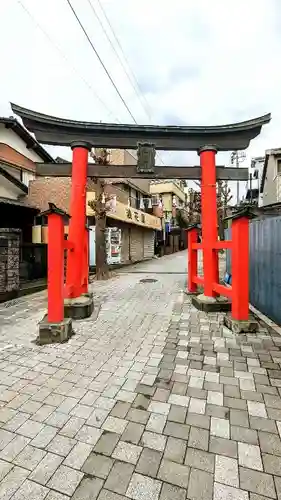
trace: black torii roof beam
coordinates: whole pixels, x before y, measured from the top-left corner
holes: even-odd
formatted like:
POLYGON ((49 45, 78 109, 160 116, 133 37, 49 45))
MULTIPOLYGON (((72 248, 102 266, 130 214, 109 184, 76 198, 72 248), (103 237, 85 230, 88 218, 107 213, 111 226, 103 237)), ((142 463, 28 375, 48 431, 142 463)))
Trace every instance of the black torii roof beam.
POLYGON ((260 134, 262 126, 270 122, 271 118, 270 114, 246 121, 227 125, 215 126, 165 126, 120 124, 87 122, 64 119, 36 112, 11 103, 13 112, 21 117, 26 128, 35 134, 37 140, 44 144, 69 146, 73 143, 82 142, 87 143, 90 147, 121 148, 136 149, 138 142, 148 142, 154 145, 156 150, 198 151, 202 146, 211 145, 216 147, 218 151, 242 150, 248 147, 251 140, 260 134))

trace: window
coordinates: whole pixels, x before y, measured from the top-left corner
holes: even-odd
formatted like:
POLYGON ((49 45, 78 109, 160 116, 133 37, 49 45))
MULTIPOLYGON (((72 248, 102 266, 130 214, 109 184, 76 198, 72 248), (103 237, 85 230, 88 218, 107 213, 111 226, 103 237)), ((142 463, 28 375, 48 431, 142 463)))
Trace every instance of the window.
POLYGON ((141 196, 139 191, 136 191, 136 199, 135 208, 139 209, 140 207, 140 200, 141 196))
POLYGON ((277 162, 277 175, 281 175, 281 159, 278 159, 277 162))

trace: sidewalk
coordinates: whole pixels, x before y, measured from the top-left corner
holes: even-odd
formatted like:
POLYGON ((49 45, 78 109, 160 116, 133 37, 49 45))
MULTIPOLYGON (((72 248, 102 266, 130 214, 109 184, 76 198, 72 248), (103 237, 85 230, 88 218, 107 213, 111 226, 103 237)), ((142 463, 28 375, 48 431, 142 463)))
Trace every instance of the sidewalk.
POLYGON ((281 498, 281 351, 281 336, 270 336, 264 328, 257 334, 236 338, 222 324, 223 315, 206 315, 195 310, 183 291, 185 285, 186 251, 121 270, 117 277, 107 282, 96 282, 92 285, 96 302, 101 307, 97 318, 74 323, 75 335, 67 344, 39 347, 32 343, 37 333, 37 323, 43 316, 46 306, 45 292, 24 298, 9 307, 0 307, 0 499, 28 500, 127 500, 265 500, 269 498, 281 498), (157 281, 141 283, 146 278, 157 281))

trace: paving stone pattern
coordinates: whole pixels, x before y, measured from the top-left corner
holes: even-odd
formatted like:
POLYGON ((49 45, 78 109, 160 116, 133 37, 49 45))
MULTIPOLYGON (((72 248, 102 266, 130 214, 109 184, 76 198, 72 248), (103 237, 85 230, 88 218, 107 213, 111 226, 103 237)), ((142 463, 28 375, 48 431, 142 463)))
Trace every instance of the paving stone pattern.
POLYGON ((0 499, 29 500, 126 500, 252 500, 281 499, 281 337, 261 327, 257 334, 234 336, 223 324, 223 314, 204 314, 194 309, 188 296, 183 293, 186 276, 178 273, 185 267, 186 255, 181 253, 134 267, 132 272, 124 271, 107 283, 94 283, 93 288, 101 305, 98 318, 74 323, 76 335, 66 344, 39 347, 31 344, 38 314, 45 306, 43 293, 21 301, 8 308, 0 307, 0 499), (142 277, 153 277, 158 281, 149 284, 139 283, 142 277), (32 301, 37 310, 32 313, 32 301))

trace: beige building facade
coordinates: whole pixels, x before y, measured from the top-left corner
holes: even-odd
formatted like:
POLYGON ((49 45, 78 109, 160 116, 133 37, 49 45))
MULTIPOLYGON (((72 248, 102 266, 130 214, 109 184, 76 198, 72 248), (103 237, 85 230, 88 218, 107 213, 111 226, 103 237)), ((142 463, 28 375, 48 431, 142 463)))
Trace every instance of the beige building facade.
POLYGON ((150 185, 150 192, 152 196, 152 202, 154 206, 161 201, 162 205, 163 213, 165 222, 170 222, 174 218, 176 213, 176 209, 180 209, 185 210, 187 195, 185 191, 186 186, 185 182, 178 180, 166 180, 162 181, 152 181, 150 185))

